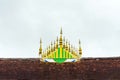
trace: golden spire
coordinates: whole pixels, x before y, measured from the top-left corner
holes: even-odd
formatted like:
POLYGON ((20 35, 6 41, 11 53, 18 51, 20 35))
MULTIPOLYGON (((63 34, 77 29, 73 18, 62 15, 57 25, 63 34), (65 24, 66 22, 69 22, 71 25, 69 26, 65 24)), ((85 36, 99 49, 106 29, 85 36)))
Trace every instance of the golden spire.
POLYGON ((56 48, 55 40, 54 43, 54 52, 56 48))
POLYGON ((43 56, 44 59, 44 50, 42 54, 43 56))
POLYGON ((68 42, 66 40, 66 50, 68 50, 68 42))
POLYGON ((65 48, 65 36, 63 39, 63 48, 65 48))
POLYGON ((63 55, 62 52, 63 45, 62 41, 63 43, 62 34, 62 29, 61 27, 60 36, 59 42, 60 50, 60 57, 61 59, 63 55))
POLYGON ((50 50, 50 46, 49 44, 48 51, 48 56, 49 56, 51 49, 50 50))
POLYGON ((39 51, 39 55, 42 54, 42 39, 40 39, 40 46, 39 51))
POLYGON ((70 51, 70 41, 69 43, 69 53, 70 51))
POLYGON ((62 27, 60 33, 59 45, 61 48, 62 46, 62 27))
POLYGON ((45 54, 45 58, 47 56, 46 53, 47 55, 47 50, 45 50, 44 52, 45 54))
POLYGON ((51 50, 51 48, 49 44, 49 53, 51 50))
POLYGON ((71 53, 74 54, 73 51, 73 46, 71 44, 71 53))
POLYGON ((79 39, 79 53, 81 56, 82 52, 81 43, 79 39))
POLYGON ((62 28, 61 26, 60 34, 62 35, 62 28))
POLYGON ((53 45, 51 41, 51 53, 53 51, 52 46, 53 48, 53 45))
POLYGON ((58 47, 58 38, 57 36, 56 43, 56 50, 58 47))
POLYGON ((75 46, 73 46, 73 52, 77 57, 77 55, 76 52, 77 54, 75 46))
POLYGON ((60 32, 59 38, 58 36, 57 39, 53 42, 50 43, 50 46, 49 44, 45 50, 42 49, 42 39, 40 39, 40 43, 39 52, 40 62, 41 60, 44 61, 46 59, 55 58, 59 60, 59 57, 62 61, 62 58, 71 59, 80 59, 82 54, 82 52, 81 43, 79 39, 79 49, 77 49, 72 45, 71 44, 62 34, 63 34, 62 29, 61 27, 60 32))

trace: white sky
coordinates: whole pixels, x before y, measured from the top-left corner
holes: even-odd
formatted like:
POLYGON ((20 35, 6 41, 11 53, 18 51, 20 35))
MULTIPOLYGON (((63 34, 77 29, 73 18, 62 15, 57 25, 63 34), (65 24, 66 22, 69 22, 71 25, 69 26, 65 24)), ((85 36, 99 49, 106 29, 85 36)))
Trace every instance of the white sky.
POLYGON ((120 0, 0 0, 0 57, 6 57, 4 58, 12 57, 16 58, 21 57, 25 58, 26 57, 38 57, 39 41, 40 37, 42 37, 43 43, 43 48, 47 47, 50 43, 50 42, 55 40, 57 35, 58 37, 61 25, 63 29, 63 36, 65 36, 77 49, 78 45, 78 40, 80 39, 82 44, 83 52, 83 57, 111 57, 120 56, 120 26, 120 0))

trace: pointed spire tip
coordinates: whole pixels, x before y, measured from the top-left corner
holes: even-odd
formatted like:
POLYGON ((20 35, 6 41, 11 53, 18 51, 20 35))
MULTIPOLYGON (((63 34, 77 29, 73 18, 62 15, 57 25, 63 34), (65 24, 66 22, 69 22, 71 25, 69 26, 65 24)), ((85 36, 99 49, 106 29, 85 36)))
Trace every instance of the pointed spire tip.
POLYGON ((79 40, 79 44, 81 44, 80 38, 79 40))
POLYGON ((42 38, 40 38, 40 43, 42 43, 42 38))
POLYGON ((61 26, 60 34, 62 34, 62 28, 61 26))

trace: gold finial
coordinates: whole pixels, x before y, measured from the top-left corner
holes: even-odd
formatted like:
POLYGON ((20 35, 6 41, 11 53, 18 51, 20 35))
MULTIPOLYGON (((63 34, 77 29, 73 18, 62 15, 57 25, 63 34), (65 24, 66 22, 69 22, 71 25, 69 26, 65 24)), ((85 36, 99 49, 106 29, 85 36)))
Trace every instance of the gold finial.
POLYGON ((53 51, 52 46, 53 48, 53 45, 51 41, 51 53, 53 51))
POLYGON ((48 50, 48 54, 50 54, 51 49, 49 44, 48 50))
POLYGON ((49 52, 51 49, 50 44, 49 46, 49 52))
POLYGON ((73 55, 73 46, 71 44, 71 52, 73 55))
POLYGON ((40 37, 40 46, 39 51, 39 55, 42 54, 42 39, 40 37))
POLYGON ((51 41, 51 46, 52 48, 53 44, 51 41))
POLYGON ((68 42, 66 40, 66 50, 68 50, 68 42))
POLYGON ((59 41, 60 53, 60 57, 61 59, 63 54, 62 53, 63 44, 62 33, 62 28, 61 28, 59 41))
POLYGON ((69 43, 69 53, 70 51, 70 41, 69 43))
POLYGON ((62 34, 62 28, 61 26, 60 34, 62 34))
POLYGON ((63 48, 65 48, 65 36, 63 39, 63 48))
POLYGON ((42 39, 40 37, 40 43, 42 43, 42 39))
POLYGON ((56 50, 58 47, 58 38, 57 36, 56 43, 56 50))
POLYGON ((58 43, 58 38, 57 36, 56 42, 58 43))
POLYGON ((55 52, 56 45, 55 44, 55 40, 54 42, 54 50, 55 52))
POLYGON ((81 56, 82 52, 81 43, 79 39, 79 53, 81 56))
POLYGON ((62 28, 61 28, 59 41, 59 45, 62 49, 62 28))

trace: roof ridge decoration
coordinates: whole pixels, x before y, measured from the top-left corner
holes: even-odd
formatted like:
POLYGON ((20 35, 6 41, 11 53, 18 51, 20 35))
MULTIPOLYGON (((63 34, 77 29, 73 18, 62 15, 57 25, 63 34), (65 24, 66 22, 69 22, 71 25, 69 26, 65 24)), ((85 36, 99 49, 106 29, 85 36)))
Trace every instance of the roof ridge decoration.
POLYGON ((60 33, 60 37, 58 38, 57 36, 56 42, 55 40, 53 44, 51 41, 51 43, 43 52, 42 45, 42 39, 40 39, 40 46, 39 51, 40 61, 45 62, 53 62, 60 63, 69 62, 73 62, 80 61, 82 55, 82 51, 80 39, 79 41, 79 45, 78 49, 74 48, 70 43, 69 41, 68 43, 68 39, 67 41, 64 36, 64 38, 62 37, 63 31, 62 33, 62 29, 61 27, 60 33))

